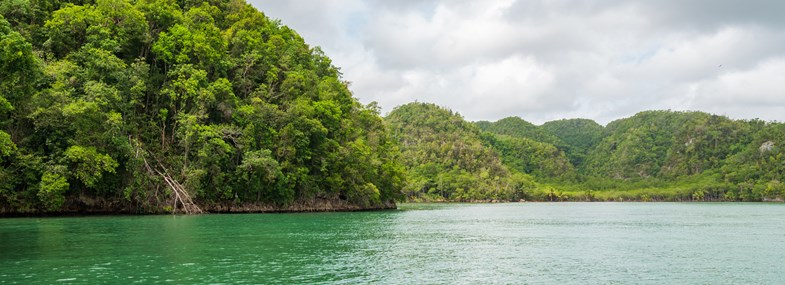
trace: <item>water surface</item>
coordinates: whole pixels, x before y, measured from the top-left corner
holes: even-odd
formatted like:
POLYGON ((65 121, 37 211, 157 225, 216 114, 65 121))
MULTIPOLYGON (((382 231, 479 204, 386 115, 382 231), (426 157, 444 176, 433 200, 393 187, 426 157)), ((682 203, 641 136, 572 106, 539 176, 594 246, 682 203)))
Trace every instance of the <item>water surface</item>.
POLYGON ((514 203, 510 204, 404 204, 396 211, 345 213, 257 214, 237 215, 25 218, 0 219, 0 284, 94 284, 98 283, 185 284, 564 284, 785 284, 785 204, 701 203, 514 203))

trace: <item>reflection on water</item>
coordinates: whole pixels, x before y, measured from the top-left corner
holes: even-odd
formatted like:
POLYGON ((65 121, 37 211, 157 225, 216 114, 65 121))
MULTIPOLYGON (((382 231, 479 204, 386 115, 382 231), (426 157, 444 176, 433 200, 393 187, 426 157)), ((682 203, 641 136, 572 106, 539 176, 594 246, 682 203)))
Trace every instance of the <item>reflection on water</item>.
POLYGON ((298 284, 307 283, 342 284, 373 283, 408 284, 524 284, 687 283, 782 284, 785 280, 782 259, 785 254, 785 204, 559 203, 513 203, 509 204, 404 204, 400 210, 380 212, 171 216, 0 219, 0 283, 53 283, 76 284, 113 283, 149 283, 201 284, 228 283, 298 284))

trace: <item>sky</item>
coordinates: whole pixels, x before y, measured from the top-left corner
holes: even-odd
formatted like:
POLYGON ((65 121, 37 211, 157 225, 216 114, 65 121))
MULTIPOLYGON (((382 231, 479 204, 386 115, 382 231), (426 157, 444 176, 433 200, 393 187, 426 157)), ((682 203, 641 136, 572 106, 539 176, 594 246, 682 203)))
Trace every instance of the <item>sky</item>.
POLYGON ((341 70, 353 93, 364 104, 377 101, 384 115, 397 106, 415 101, 434 103, 456 111, 470 121, 485 120, 494 121, 511 115, 537 124, 562 118, 588 118, 603 124, 646 110, 697 110, 739 119, 758 119, 785 122, 785 1, 671 0, 644 1, 594 0, 569 1, 551 0, 248 0, 253 6, 297 31, 309 45, 320 47, 341 70))

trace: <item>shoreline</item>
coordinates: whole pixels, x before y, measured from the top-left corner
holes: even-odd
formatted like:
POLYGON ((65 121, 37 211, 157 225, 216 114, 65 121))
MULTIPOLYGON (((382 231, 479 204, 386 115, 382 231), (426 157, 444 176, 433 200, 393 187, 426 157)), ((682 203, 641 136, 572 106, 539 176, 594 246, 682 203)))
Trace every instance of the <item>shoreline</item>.
POLYGON ((636 200, 614 201, 580 201, 576 200, 562 201, 541 201, 537 200, 515 201, 505 201, 498 200, 494 201, 407 201, 387 203, 383 206, 375 207, 362 207, 346 203, 341 203, 337 205, 326 203, 318 205, 308 205, 300 204, 283 207, 278 207, 262 204, 234 205, 213 205, 205 206, 203 214, 186 214, 181 212, 175 213, 163 211, 155 212, 134 212, 127 210, 95 210, 44 212, 12 212, 0 211, 0 218, 38 218, 61 217, 91 217, 114 216, 144 216, 165 215, 182 216, 220 214, 272 214, 305 213, 352 212, 367 212, 397 210, 400 204, 487 204, 548 203, 673 203, 750 203, 773 204, 781 203, 785 201, 723 201, 719 200, 705 201, 692 201, 688 200, 672 201, 646 201, 636 200))
POLYGON ((315 202, 314 201, 297 203, 287 206, 277 206, 259 203, 259 204, 250 203, 242 204, 213 204, 201 205, 204 214, 189 214, 179 211, 175 213, 161 209, 157 211, 134 211, 129 208, 119 209, 67 209, 62 211, 44 212, 30 211, 32 212, 15 212, 0 208, 0 218, 47 217, 78 217, 101 216, 137 216, 160 215, 174 215, 181 216, 198 215, 221 214, 288 213, 344 212, 384 211, 397 209, 397 204, 393 201, 388 201, 379 205, 371 207, 361 207, 342 200, 327 200, 329 201, 315 202))

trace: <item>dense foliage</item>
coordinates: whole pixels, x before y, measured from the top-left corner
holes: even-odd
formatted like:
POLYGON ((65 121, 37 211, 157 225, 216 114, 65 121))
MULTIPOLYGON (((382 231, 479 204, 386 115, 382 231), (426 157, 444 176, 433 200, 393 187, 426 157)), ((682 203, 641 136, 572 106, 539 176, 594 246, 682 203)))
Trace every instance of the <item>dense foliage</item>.
MULTIPOLYGON (((472 126, 450 111, 428 104, 408 104, 394 111, 387 118, 404 146, 407 166, 414 181, 426 181, 430 183, 409 185, 408 194, 427 193, 439 185, 438 177, 449 176, 443 165, 459 164, 458 170, 471 162, 454 155, 455 144, 477 144, 486 156, 471 159, 481 165, 496 167, 496 157, 508 168, 511 175, 529 174, 537 181, 529 184, 519 196, 527 199, 544 200, 685 201, 689 200, 738 201, 781 200, 785 197, 785 185, 782 181, 785 173, 785 124, 767 123, 757 120, 744 121, 698 112, 646 111, 629 118, 617 120, 604 127, 591 120, 575 119, 553 121, 537 126, 516 117, 510 117, 494 122, 479 121, 473 124, 482 131, 478 134, 472 126), (428 174, 420 168, 438 161, 440 167, 428 174)), ((475 199, 495 199, 499 196, 484 196, 484 191, 476 191, 475 199)), ((495 172, 494 180, 503 180, 506 172, 495 172)), ((455 200, 455 196, 443 196, 455 200)))
POLYGON ((574 178, 575 174, 574 166, 570 162, 563 151, 551 144, 527 138, 522 138, 506 135, 497 135, 485 132, 482 136, 485 142, 499 153, 504 164, 518 171, 534 175, 538 177, 557 177, 565 179, 574 178))
POLYGON ((346 207, 371 208, 390 206, 404 184, 404 171, 397 161, 398 151, 374 105, 363 106, 352 96, 336 67, 318 48, 310 48, 296 32, 268 18, 242 0, 221 1, 155 0, 38 1, 6 0, 0 3, 0 197, 2 212, 27 212, 89 210, 155 212, 176 210, 173 201, 190 195, 195 203, 209 209, 225 209, 232 206, 265 205, 275 208, 342 202, 346 207))
POLYGON ((582 165, 585 158, 590 150, 594 148, 603 138, 604 127, 594 121, 587 119, 563 119, 544 123, 541 127, 543 130, 554 135, 561 141, 564 146, 572 164, 576 166, 582 165))
POLYGON ((630 118, 611 122, 607 127, 608 135, 590 152, 586 165, 587 172, 622 179, 644 177, 675 177, 698 174, 705 170, 717 168, 730 155, 737 152, 748 143, 753 126, 745 122, 734 121, 724 117, 697 112, 681 112, 649 111, 640 113, 630 118))
POLYGON ((785 125, 754 120, 744 121, 698 112, 647 111, 603 126, 586 119, 558 120, 538 126, 513 116, 494 122, 468 123, 458 114, 432 104, 410 103, 392 110, 384 122, 375 103, 364 107, 353 97, 336 66, 317 48, 310 48, 296 32, 267 17, 241 0, 220 1, 160 0, 7 0, 0 2, 0 213, 35 213, 69 211, 152 212, 193 211, 200 207, 217 211, 287 210, 329 208, 357 209, 390 207, 403 194, 414 200, 707 200, 752 201, 785 199, 785 125))
POLYGON ((571 179, 575 178, 575 172, 574 165, 567 159, 572 147, 563 142, 560 138, 549 131, 517 117, 508 117, 495 122, 480 121, 475 123, 483 132, 482 137, 486 145, 490 146, 498 152, 503 162, 511 168, 524 173, 535 175, 541 179, 546 178, 571 179))
POLYGON ((527 138, 531 140, 562 146, 563 142, 555 135, 545 129, 539 127, 518 117, 507 117, 494 122, 480 121, 475 123, 482 131, 502 135, 520 138, 527 138))
POLYGON ((404 187, 404 191, 410 199, 467 201, 488 200, 516 200, 525 198, 526 193, 531 192, 534 186, 530 176, 507 168, 501 161, 496 151, 484 145, 478 128, 457 114, 433 104, 419 103, 410 103, 394 109, 386 118, 394 135, 400 142, 403 161, 407 168, 408 176, 408 184, 404 187))
POLYGON ((535 176, 541 183, 533 197, 543 199, 576 200, 717 200, 738 201, 781 200, 785 195, 785 188, 782 182, 785 172, 782 149, 785 142, 785 125, 778 123, 767 123, 757 120, 744 121, 698 112, 646 111, 631 117, 611 122, 604 128, 591 120, 577 119, 548 122, 538 127, 519 119, 504 119, 494 123, 478 122, 480 126, 489 131, 484 137, 487 142, 500 152, 505 164, 535 176), (541 137, 544 141, 512 144, 510 136, 523 140, 541 137), (570 160, 570 165, 560 168, 554 166, 564 165, 564 158, 552 149, 563 151, 570 160), (550 137, 537 134, 543 132, 556 136, 557 141, 550 137), (543 169, 567 169, 563 171, 543 171, 543 169), (573 174, 571 167, 578 173, 573 174))

